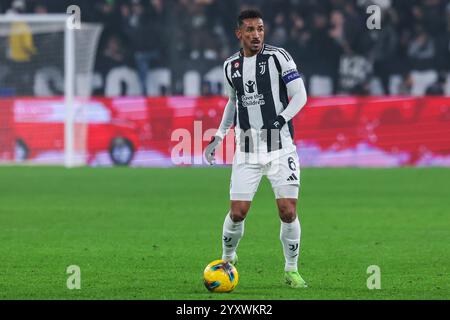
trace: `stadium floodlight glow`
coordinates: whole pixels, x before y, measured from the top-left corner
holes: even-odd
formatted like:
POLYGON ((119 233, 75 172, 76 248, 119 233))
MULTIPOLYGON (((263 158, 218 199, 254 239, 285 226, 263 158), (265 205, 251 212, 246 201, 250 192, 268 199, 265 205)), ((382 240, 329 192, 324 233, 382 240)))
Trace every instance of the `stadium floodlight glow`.
MULTIPOLYGON (((11 88, 15 98, 35 96, 44 97, 61 97, 62 91, 64 108, 64 136, 63 161, 59 160, 67 167, 73 167, 86 164, 87 126, 84 109, 86 100, 91 94, 91 82, 98 42, 102 29, 101 24, 87 23, 81 23, 80 28, 75 29, 70 22, 74 18, 69 14, 8 14, 0 15, 0 51, 8 52, 6 61, 2 62, 13 81, 4 81, 11 88), (16 35, 27 37, 31 52, 30 57, 23 59, 23 54, 17 49, 15 58, 12 52, 13 43, 10 39, 16 35), (30 78, 25 86, 20 76, 30 78), (20 58, 27 63, 21 64, 20 58)), ((5 86, 0 76, 0 87, 5 86)))

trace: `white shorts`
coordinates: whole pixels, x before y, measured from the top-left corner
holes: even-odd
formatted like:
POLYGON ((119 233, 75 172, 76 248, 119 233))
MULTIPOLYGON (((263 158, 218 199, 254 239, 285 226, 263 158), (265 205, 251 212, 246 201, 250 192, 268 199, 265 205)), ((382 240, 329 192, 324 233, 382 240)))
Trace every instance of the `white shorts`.
POLYGON ((297 199, 300 185, 300 168, 298 155, 296 151, 282 155, 283 156, 265 164, 243 162, 233 161, 230 188, 230 200, 252 201, 263 175, 267 176, 272 186, 276 199, 285 198, 293 198, 297 199))

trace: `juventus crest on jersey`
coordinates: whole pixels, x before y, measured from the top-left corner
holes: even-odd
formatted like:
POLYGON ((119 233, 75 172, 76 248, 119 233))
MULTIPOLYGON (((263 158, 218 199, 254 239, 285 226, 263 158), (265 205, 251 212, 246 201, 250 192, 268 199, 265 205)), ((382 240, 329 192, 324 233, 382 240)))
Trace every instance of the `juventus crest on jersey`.
POLYGON ((229 91, 236 95, 237 106, 235 120, 235 125, 237 149, 244 152, 271 152, 277 150, 282 150, 289 152, 296 149, 293 143, 293 127, 290 121, 278 132, 278 136, 270 139, 260 139, 262 129, 267 128, 271 122, 288 106, 287 84, 300 77, 295 63, 289 53, 283 49, 264 44, 258 54, 251 57, 244 57, 242 50, 226 60, 224 64, 225 83, 229 91))

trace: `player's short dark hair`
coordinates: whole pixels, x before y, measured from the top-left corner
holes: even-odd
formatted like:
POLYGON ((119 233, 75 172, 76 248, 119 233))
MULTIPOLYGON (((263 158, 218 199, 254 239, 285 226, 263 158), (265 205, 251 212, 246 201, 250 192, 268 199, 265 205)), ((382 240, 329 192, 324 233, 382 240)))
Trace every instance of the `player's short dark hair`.
POLYGON ((260 11, 255 9, 249 9, 242 11, 239 15, 237 19, 237 26, 240 27, 243 25, 243 20, 248 19, 258 18, 263 19, 262 15, 260 11))

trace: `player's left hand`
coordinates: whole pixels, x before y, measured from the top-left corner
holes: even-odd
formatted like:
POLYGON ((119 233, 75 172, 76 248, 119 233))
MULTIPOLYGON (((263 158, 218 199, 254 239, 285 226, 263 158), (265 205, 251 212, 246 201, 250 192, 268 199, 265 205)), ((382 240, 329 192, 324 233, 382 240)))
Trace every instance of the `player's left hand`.
POLYGON ((282 115, 278 115, 273 121, 268 129, 274 129, 281 130, 281 129, 286 123, 286 121, 282 115))
POLYGON ((268 126, 264 126, 262 127, 261 138, 263 141, 267 141, 268 140, 268 136, 270 136, 271 130, 281 130, 281 129, 286 123, 286 121, 282 115, 278 115, 273 121, 269 122, 269 124, 268 126))

